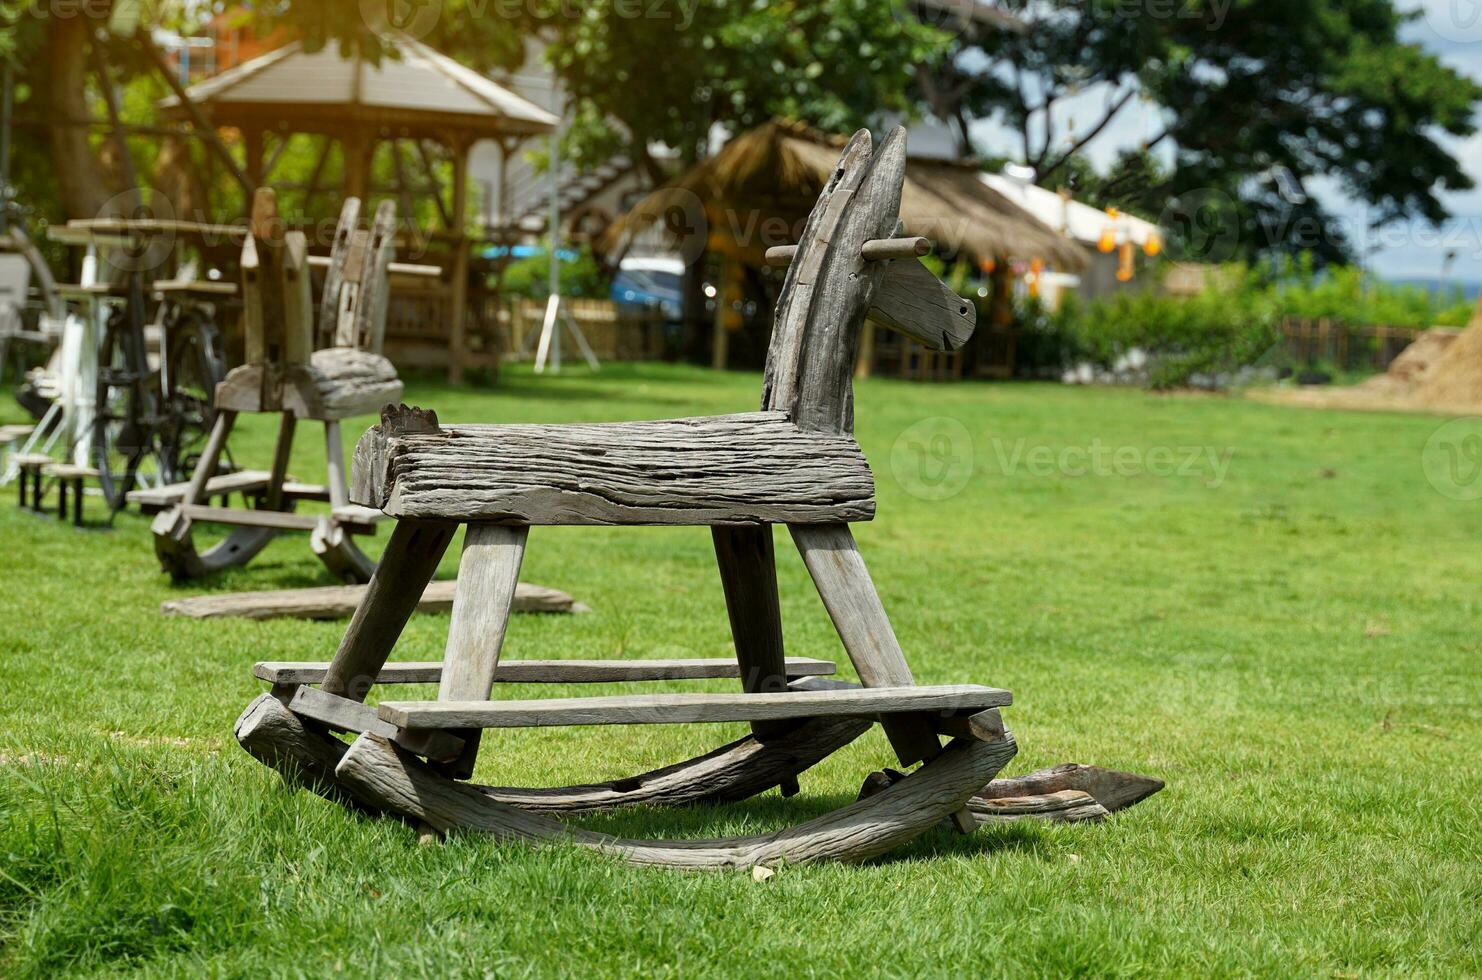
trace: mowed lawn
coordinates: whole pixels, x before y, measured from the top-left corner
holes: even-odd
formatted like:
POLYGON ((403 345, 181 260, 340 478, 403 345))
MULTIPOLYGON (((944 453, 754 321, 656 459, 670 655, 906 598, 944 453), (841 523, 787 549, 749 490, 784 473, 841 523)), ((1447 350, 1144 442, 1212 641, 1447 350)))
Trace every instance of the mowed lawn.
MULTIPOLYGON (((177 588, 156 567, 145 517, 122 515, 111 530, 77 530, 0 504, 0 974, 14 977, 136 969, 170 975, 977 975, 1477 975, 1482 963, 1482 502, 1452 500, 1427 481, 1424 447, 1442 418, 1305 411, 1224 398, 1017 384, 920 385, 875 380, 857 390, 857 430, 878 479, 879 517, 856 532, 919 682, 979 682, 1013 689, 1017 703, 1003 713, 1022 747, 1008 774, 1071 760, 1158 775, 1168 789, 1101 825, 1003 827, 961 837, 937 831, 867 866, 782 867, 773 879, 635 869, 583 851, 463 837, 424 847, 404 825, 360 818, 283 783, 234 744, 232 720, 263 687, 248 672, 255 660, 327 660, 344 624, 163 619, 159 602, 188 593, 328 584, 304 537, 279 539, 251 567, 177 588)), ((728 656, 724 602, 705 529, 536 529, 522 578, 569 591, 596 611, 586 616, 518 616, 504 650, 510 658, 728 656)), ((444 421, 621 420, 750 410, 761 379, 671 366, 617 366, 538 379, 517 368, 490 391, 412 383, 407 401, 435 407, 444 421)), ((481 781, 534 786, 613 778, 694 755, 738 735, 741 726, 650 726, 490 733, 479 762, 481 781)), ((679 812, 643 811, 581 821, 623 835, 701 837, 776 829, 852 800, 865 774, 893 761, 878 729, 803 776, 801 796, 679 812)), ((790 654, 846 659, 785 531, 778 539, 783 612, 790 654)), ((396 658, 440 658, 447 616, 415 616, 396 658)), ((239 463, 265 465, 274 421, 254 418, 234 445, 239 463)), ((322 480, 322 443, 305 424, 291 472, 322 480)), ((498 691, 499 695, 618 693, 606 687, 498 691)), ((713 682, 652 689, 727 689, 713 682)))

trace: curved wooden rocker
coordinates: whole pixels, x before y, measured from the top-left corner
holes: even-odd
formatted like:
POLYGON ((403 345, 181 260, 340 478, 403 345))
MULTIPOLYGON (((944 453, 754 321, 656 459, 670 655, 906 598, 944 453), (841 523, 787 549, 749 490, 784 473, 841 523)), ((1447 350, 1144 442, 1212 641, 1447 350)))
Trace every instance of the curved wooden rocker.
POLYGON ((254 199, 252 221, 242 254, 247 363, 232 370, 214 393, 218 417, 190 482, 152 492, 151 499, 165 504, 153 523, 155 550, 163 568, 177 580, 196 578, 249 562, 280 532, 308 533, 312 549, 336 577, 350 583, 368 582, 376 564, 354 543, 353 534, 372 533, 380 512, 350 505, 339 422, 350 416, 371 413, 400 399, 403 387, 392 364, 380 354, 388 299, 388 272, 394 252, 395 208, 389 201, 381 203, 368 230, 358 229, 360 202, 353 197, 345 201, 328 263, 315 333, 306 237, 300 232, 284 232, 272 190, 260 188, 254 199), (226 441, 240 412, 279 413, 281 422, 271 470, 212 479, 226 447, 226 441), (328 470, 327 486, 295 484, 286 475, 296 422, 302 418, 324 422, 328 470), (231 525, 228 536, 202 551, 195 543, 196 523, 231 525), (234 491, 255 499, 254 507, 206 506, 209 495, 234 491), (326 517, 294 514, 297 500, 329 501, 332 510, 326 517))
POLYGON ((355 448, 351 498, 398 521, 364 597, 330 665, 275 665, 274 691, 249 704, 235 731, 244 748, 294 781, 363 811, 387 814, 445 832, 462 828, 508 837, 576 843, 641 863, 680 868, 729 868, 781 861, 865 861, 949 819, 963 833, 978 825, 966 805, 1016 752, 997 712, 1012 700, 1008 691, 974 685, 917 686, 848 525, 874 516, 873 479, 852 433, 851 377, 860 327, 867 313, 937 349, 959 347, 973 328, 973 310, 920 266, 921 240, 895 238, 905 162, 905 131, 897 129, 874 151, 867 131, 852 138, 808 219, 801 245, 780 258, 791 265, 781 294, 760 412, 721 417, 594 425, 441 426, 431 411, 389 408, 355 448), (531 525, 701 525, 711 529, 735 645, 736 661, 538 662, 500 659, 515 584, 531 525), (662 805, 739 800, 776 786, 787 796, 797 792, 796 777, 879 721, 902 765, 923 764, 869 797, 775 834, 711 841, 639 841, 570 829, 546 816, 637 804, 662 805), (610 783, 542 790, 468 785, 483 728, 710 722, 748 722, 753 733, 691 760, 610 783), (829 682, 832 665, 784 656, 771 525, 787 524, 862 684, 829 682), (443 663, 433 666, 387 663, 400 632, 460 523, 468 526, 443 663), (737 676, 742 693, 489 700, 495 683, 665 680, 737 676), (363 702, 375 684, 437 681, 439 700, 363 702), (355 733, 349 747, 336 734, 355 733))

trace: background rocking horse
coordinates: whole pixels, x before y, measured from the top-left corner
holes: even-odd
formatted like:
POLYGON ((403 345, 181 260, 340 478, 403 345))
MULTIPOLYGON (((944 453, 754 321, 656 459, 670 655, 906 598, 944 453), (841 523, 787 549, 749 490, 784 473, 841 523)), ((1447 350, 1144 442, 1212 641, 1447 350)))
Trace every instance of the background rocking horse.
POLYGON ((905 131, 897 129, 873 155, 868 132, 853 137, 811 214, 800 245, 775 257, 790 262, 769 354, 761 411, 738 415, 613 424, 440 426, 431 411, 389 408, 356 448, 352 497, 398 519, 380 566, 331 663, 257 664, 255 675, 275 685, 238 719, 236 735, 247 751, 294 780, 360 810, 395 815, 441 832, 465 827, 501 836, 577 843, 645 864, 685 868, 745 867, 778 861, 863 860, 881 854, 948 819, 963 832, 990 818, 971 802, 1017 750, 997 711, 1011 702, 1009 691, 974 685, 917 686, 848 525, 874 516, 873 478, 852 432, 851 377, 858 334, 867 312, 936 348, 959 347, 974 328, 974 310, 921 267, 922 240, 894 238, 905 163, 905 131), (499 658, 514 588, 531 525, 708 525, 713 537, 737 661, 510 661, 499 658), (875 773, 857 802, 777 833, 719 840, 633 841, 571 828, 547 816, 628 806, 740 800, 775 786, 793 795, 798 774, 856 738, 879 720, 901 764, 923 763, 911 773, 875 773), (694 759, 613 782, 542 790, 468 784, 483 728, 747 721, 752 734, 694 759), (784 656, 771 525, 786 523, 862 684, 829 681, 833 663, 784 656), (439 664, 386 663, 415 603, 460 524, 468 525, 444 660, 439 664), (494 683, 633 681, 738 676, 742 692, 490 701, 494 683), (438 682, 438 700, 363 702, 373 684, 438 682), (350 746, 331 733, 358 733, 350 746))
POLYGON ((381 512, 350 503, 339 420, 374 411, 401 398, 402 385, 392 364, 380 354, 389 295, 388 275, 394 251, 395 207, 390 201, 381 203, 368 230, 358 228, 360 203, 355 197, 345 200, 325 274, 316 331, 306 239, 302 232, 284 232, 272 189, 258 189, 242 258, 247 363, 230 371, 215 393, 216 422, 189 484, 152 525, 156 551, 163 568, 177 579, 193 578, 249 562, 280 531, 309 532, 313 550, 336 576, 348 582, 367 582, 376 566, 351 540, 352 533, 370 533, 381 512), (281 419, 271 471, 238 472, 213 478, 239 412, 278 413, 281 419), (288 460, 297 422, 303 418, 324 422, 328 486, 296 484, 287 479, 288 460), (193 528, 198 521, 231 525, 231 534, 208 550, 197 551, 193 528), (233 493, 256 496, 257 507, 234 508, 207 506, 208 497, 233 493), (299 499, 328 500, 330 515, 318 517, 291 513, 299 499))

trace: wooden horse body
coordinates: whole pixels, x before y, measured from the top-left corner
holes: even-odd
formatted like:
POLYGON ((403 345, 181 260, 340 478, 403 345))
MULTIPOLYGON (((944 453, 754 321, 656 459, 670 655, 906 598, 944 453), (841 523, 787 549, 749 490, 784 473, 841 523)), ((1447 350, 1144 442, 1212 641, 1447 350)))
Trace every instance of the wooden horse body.
POLYGON ((388 272, 394 252, 395 208, 383 201, 367 230, 359 228, 360 201, 347 198, 331 250, 316 327, 306 235, 283 229, 272 190, 259 190, 242 256, 246 362, 230 372, 215 391, 216 421, 191 481, 153 525, 156 551, 163 567, 177 579, 198 577, 250 561, 280 531, 309 532, 314 551, 336 575, 349 582, 367 582, 375 565, 354 543, 350 534, 370 532, 380 513, 350 504, 339 421, 354 415, 372 413, 401 398, 402 385, 392 364, 380 354, 389 292, 388 272), (241 412, 276 413, 282 417, 271 471, 231 475, 212 480, 236 419, 241 412), (328 471, 325 486, 295 484, 287 478, 288 459, 297 422, 303 418, 324 423, 328 471), (196 549, 193 535, 197 521, 233 526, 228 537, 203 552, 196 549), (234 490, 257 495, 256 508, 207 507, 211 493, 234 490), (291 513, 300 499, 326 500, 331 514, 319 518, 291 513))
POLYGON ((361 810, 395 815, 442 831, 465 827, 504 836, 578 843, 642 863, 684 868, 741 867, 777 861, 862 860, 878 855, 949 818, 963 831, 978 823, 967 804, 1016 752, 997 711, 1012 701, 1008 691, 974 685, 917 686, 848 525, 874 516, 873 481, 852 432, 851 375, 859 329, 867 313, 937 346, 958 346, 973 330, 973 310, 920 267, 918 241, 894 238, 905 160, 904 130, 897 130, 873 153, 867 132, 853 137, 811 214, 800 245, 779 257, 791 263, 779 305, 760 412, 730 416, 592 425, 440 425, 431 411, 390 409, 356 446, 352 498, 398 520, 382 561, 331 663, 258 665, 257 675, 276 686, 249 706, 236 725, 245 749, 293 779, 361 810), (519 566, 533 525, 701 525, 710 527, 735 644, 736 664, 707 661, 507 661, 500 656, 519 566), (626 840, 568 828, 547 815, 643 805, 741 800, 775 786, 795 794, 798 774, 856 738, 879 720, 902 764, 923 764, 906 776, 879 777, 859 801, 781 832, 704 842, 626 840), (693 759, 613 782, 545 789, 469 785, 483 728, 717 722, 749 722, 752 734, 693 759), (771 525, 786 523, 858 675, 860 685, 830 680, 833 664, 784 656, 771 525), (387 664, 397 638, 460 523, 468 525, 443 664, 387 664), (494 683, 677 679, 738 677, 742 692, 490 701, 494 683), (437 681, 438 700, 363 702, 372 685, 437 681), (358 733, 349 746, 330 732, 358 733))

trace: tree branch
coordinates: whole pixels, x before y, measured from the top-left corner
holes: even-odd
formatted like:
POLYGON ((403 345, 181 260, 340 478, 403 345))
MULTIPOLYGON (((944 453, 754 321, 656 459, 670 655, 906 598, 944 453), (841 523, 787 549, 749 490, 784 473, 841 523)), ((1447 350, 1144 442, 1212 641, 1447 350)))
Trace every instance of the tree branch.
POLYGON ((1101 132, 1136 93, 1135 85, 1114 101, 1098 123, 1084 135, 1073 143, 1069 149, 1049 166, 1042 169, 1036 163, 1037 181, 1059 169, 1101 132))

